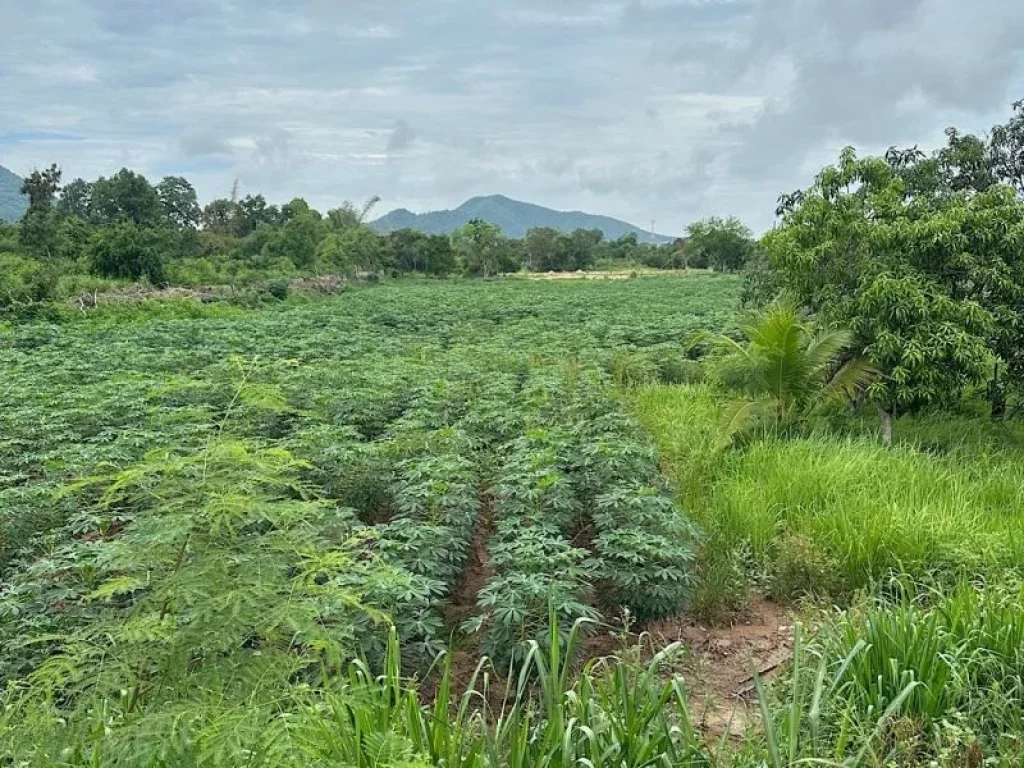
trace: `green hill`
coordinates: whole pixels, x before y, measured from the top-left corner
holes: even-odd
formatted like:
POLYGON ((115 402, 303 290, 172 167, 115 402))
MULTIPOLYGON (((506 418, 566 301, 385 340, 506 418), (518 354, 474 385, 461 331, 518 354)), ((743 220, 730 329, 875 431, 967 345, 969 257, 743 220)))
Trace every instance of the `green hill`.
POLYGON ((635 233, 641 242, 669 242, 675 238, 654 234, 618 219, 575 211, 564 212, 514 200, 501 195, 471 198, 454 210, 445 210, 416 214, 406 209, 396 209, 373 222, 370 226, 383 233, 407 228, 430 234, 448 234, 474 219, 480 219, 500 226, 506 236, 520 238, 534 227, 549 227, 564 232, 570 232, 578 228, 602 230, 606 239, 615 239, 626 234, 635 233))
POLYGON ((20 192, 22 182, 21 178, 4 167, 0 165, 0 221, 14 222, 19 220, 24 214, 28 207, 28 198, 20 192))

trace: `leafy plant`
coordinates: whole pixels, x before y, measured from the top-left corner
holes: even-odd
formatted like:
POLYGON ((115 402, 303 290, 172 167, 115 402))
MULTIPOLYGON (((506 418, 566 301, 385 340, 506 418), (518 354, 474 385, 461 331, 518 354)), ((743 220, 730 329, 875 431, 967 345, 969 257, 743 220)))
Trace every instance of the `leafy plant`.
POLYGON ((742 328, 747 344, 741 344, 728 337, 716 337, 718 343, 732 352, 722 363, 722 377, 727 386, 742 391, 747 397, 731 404, 724 416, 721 437, 724 443, 730 443, 740 434, 759 426, 771 425, 777 429, 798 424, 826 405, 854 397, 873 380, 875 372, 868 359, 847 353, 854 338, 850 332, 842 330, 812 331, 791 304, 779 302, 763 310, 752 323, 742 328))

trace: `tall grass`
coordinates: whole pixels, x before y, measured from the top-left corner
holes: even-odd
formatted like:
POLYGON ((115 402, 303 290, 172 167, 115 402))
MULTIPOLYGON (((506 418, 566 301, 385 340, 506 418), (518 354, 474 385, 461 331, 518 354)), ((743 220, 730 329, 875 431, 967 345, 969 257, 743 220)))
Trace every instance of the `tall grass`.
POLYGON ((9 695, 0 710, 0 764, 46 768, 202 766, 212 768, 341 768, 674 768, 820 765, 854 767, 891 764, 898 745, 888 736, 921 683, 910 679, 878 708, 864 707, 856 689, 857 679, 875 663, 863 641, 844 648, 840 632, 830 646, 804 645, 798 626, 791 670, 769 688, 754 672, 761 721, 739 745, 706 740, 689 719, 687 685, 670 670, 678 646, 670 645, 644 663, 635 648, 623 656, 594 660, 580 667, 576 661, 583 619, 564 637, 556 620, 545 648, 533 641, 519 673, 500 685, 488 660, 482 660, 466 679, 458 674, 450 656, 441 657, 438 673, 430 687, 402 675, 399 639, 393 631, 379 671, 358 660, 346 672, 316 691, 298 681, 268 706, 224 708, 222 702, 194 698, 172 718, 148 722, 144 710, 132 718, 118 717, 116 703, 95 699, 88 718, 69 722, 55 705, 9 695))
POLYGON ((717 453, 713 450, 720 400, 708 387, 650 387, 635 394, 634 409, 654 436, 670 471, 682 489, 682 503, 709 535, 706 549, 713 558, 706 571, 723 570, 723 559, 745 557, 752 572, 763 574, 777 598, 794 598, 807 594, 847 599, 860 589, 894 572, 951 582, 963 576, 998 576, 1024 563, 1024 464, 1021 455, 980 436, 991 434, 974 428, 966 418, 963 434, 978 435, 979 444, 950 441, 956 434, 927 424, 928 444, 905 442, 888 450, 867 436, 844 436, 822 432, 801 438, 759 440, 739 450, 717 453))
MULTIPOLYGON (((885 598, 876 598, 837 617, 817 639, 819 651, 825 658, 854 653, 839 680, 845 719, 854 720, 888 708, 899 698, 900 724, 889 734, 894 745, 906 758, 955 750, 1020 758, 1024 723, 1024 592, 1018 584, 991 585, 982 589, 966 581, 940 592, 902 578, 885 598)), ((966 752, 957 764, 970 765, 966 752)), ((840 720, 833 711, 828 717, 834 723, 840 720)))

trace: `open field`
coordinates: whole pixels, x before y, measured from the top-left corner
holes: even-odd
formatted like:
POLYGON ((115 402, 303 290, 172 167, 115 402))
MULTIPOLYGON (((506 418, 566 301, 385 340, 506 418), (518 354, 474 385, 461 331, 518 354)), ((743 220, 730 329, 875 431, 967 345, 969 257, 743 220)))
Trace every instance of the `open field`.
POLYGON ((804 758, 857 764, 974 764, 984 756, 1019 757, 1024 670, 1021 660, 1024 467, 1020 426, 966 413, 900 419, 893 448, 879 445, 875 424, 839 411, 822 416, 804 435, 757 438, 723 451, 716 438, 726 398, 684 350, 693 331, 731 329, 738 321, 739 280, 728 276, 694 275, 602 281, 397 282, 252 310, 180 300, 102 307, 65 324, 28 323, 7 327, 0 338, 5 408, 0 413, 0 674, 7 689, 0 717, 0 753, 18 765, 293 765, 424 766, 644 765, 652 753, 666 756, 659 765, 792 765, 804 758))

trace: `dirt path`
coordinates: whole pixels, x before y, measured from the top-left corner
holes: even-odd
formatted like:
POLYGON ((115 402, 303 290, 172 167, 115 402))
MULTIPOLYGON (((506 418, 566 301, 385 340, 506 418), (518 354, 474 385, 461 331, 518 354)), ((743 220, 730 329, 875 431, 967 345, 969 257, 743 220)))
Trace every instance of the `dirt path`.
POLYGON ((790 659, 792 652, 792 617, 785 609, 761 597, 755 597, 731 626, 707 628, 685 619, 652 623, 648 628, 649 642, 654 650, 679 640, 690 650, 679 672, 685 677, 690 694, 691 718, 709 737, 717 738, 727 734, 732 737, 740 738, 756 716, 752 669, 757 669, 762 678, 770 678, 790 659))
POLYGON ((496 524, 493 513, 493 498, 484 490, 480 496, 480 509, 470 546, 470 551, 460 579, 452 589, 443 612, 444 623, 452 629, 456 629, 463 622, 477 613, 477 595, 486 584, 492 575, 487 544, 495 532, 496 524))

